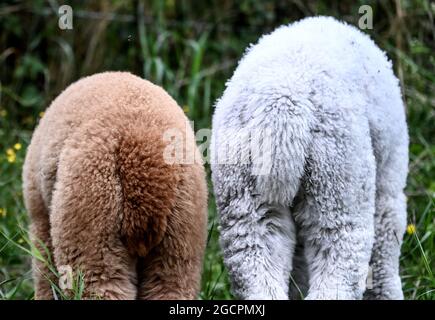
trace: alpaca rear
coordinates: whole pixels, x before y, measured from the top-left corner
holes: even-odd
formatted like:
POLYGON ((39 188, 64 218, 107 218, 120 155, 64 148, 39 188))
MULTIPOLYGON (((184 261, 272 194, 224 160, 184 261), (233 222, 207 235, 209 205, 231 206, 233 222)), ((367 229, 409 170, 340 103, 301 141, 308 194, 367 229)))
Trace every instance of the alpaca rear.
POLYGON ((327 17, 310 17, 278 29, 262 38, 248 49, 231 78, 221 99, 217 102, 213 119, 213 148, 212 177, 221 227, 220 236, 225 264, 228 268, 234 294, 243 299, 292 299, 296 292, 288 284, 293 281, 307 293, 305 299, 403 299, 399 273, 400 248, 406 224, 406 205, 403 191, 406 182, 408 158, 408 138, 405 113, 397 78, 393 74, 391 63, 370 38, 355 28, 327 17), (230 150, 229 155, 246 155, 244 161, 222 161, 221 150, 230 150), (268 171, 255 172, 258 161, 270 163, 268 171), (247 152, 249 134, 260 138, 247 152), (370 268, 374 287, 365 287, 370 268), (262 156, 257 150, 266 144, 266 140, 272 141, 262 156), (268 160, 258 160, 265 155, 268 160))
MULTIPOLYGON (((24 173, 25 200, 32 222, 32 237, 37 245, 39 238, 51 249, 56 267, 69 266, 75 271, 81 270, 85 276, 85 298, 124 299, 194 298, 198 291, 202 260, 205 244, 206 214, 206 190, 204 170, 200 162, 186 165, 166 163, 163 157, 165 146, 162 135, 167 129, 192 130, 185 126, 186 119, 180 108, 162 89, 127 73, 104 73, 84 79, 72 85, 54 101, 35 133, 28 151, 24 173), (34 199, 40 199, 38 212, 34 199)), ((36 298, 52 298, 49 281, 44 281, 45 275, 51 276, 46 267, 35 259, 36 298)), ((193 141, 187 141, 186 147, 197 151, 193 141)))

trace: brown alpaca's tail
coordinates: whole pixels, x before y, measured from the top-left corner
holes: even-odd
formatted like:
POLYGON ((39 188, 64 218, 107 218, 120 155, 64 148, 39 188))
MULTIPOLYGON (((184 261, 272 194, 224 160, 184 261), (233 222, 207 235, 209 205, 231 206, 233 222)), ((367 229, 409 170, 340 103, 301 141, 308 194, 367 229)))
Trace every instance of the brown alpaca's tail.
POLYGON ((129 127, 122 135, 119 150, 118 165, 123 197, 123 203, 121 233, 121 238, 130 253, 144 257, 155 246, 161 241, 166 230, 168 217, 174 207, 179 176, 179 166, 172 164, 167 164, 164 160, 164 147, 162 135, 159 129, 148 128, 144 130, 129 127))

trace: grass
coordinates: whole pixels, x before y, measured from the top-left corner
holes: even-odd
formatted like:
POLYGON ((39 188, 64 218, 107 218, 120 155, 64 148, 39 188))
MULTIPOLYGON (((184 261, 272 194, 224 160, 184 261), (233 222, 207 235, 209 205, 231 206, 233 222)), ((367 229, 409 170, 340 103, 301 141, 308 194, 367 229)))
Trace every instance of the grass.
MULTIPOLYGON (((128 70, 163 86, 183 108, 189 118, 194 121, 195 129, 209 128, 215 100, 222 94, 225 82, 230 76, 245 47, 263 33, 271 30, 277 25, 298 19, 306 15, 323 14, 341 17, 356 25, 359 2, 367 2, 375 8, 374 30, 368 32, 393 60, 400 78, 407 107, 410 138, 410 170, 406 192, 408 197, 408 222, 416 227, 404 236, 401 261, 401 274, 406 299, 435 299, 435 178, 435 131, 434 127, 435 99, 433 95, 435 82, 433 48, 434 29, 433 24, 434 7, 424 0, 387 2, 361 1, 317 1, 301 5, 300 1, 289 1, 288 8, 281 8, 273 2, 241 1, 238 7, 230 0, 210 2, 208 10, 198 3, 196 11, 188 1, 163 4, 159 1, 133 2, 107 1, 93 6, 82 3, 78 4, 74 25, 75 31, 58 32, 57 21, 50 6, 42 0, 31 5, 19 2, 0 6, 0 64, 5 71, 0 77, 0 299, 33 299, 33 293, 30 268, 30 256, 42 256, 29 243, 27 232, 28 219, 22 202, 21 173, 25 153, 32 131, 46 106, 70 82, 84 75, 106 70, 128 70), (99 12, 100 18, 86 18, 90 12, 99 12), (112 20, 103 19, 109 13, 115 13, 112 20)), ((213 195, 209 181, 210 190, 208 236, 200 299, 232 299, 228 276, 223 264, 218 242, 219 231, 213 195)), ((72 294, 66 296, 55 286, 55 291, 59 299, 80 299, 83 288, 78 277, 72 294)))

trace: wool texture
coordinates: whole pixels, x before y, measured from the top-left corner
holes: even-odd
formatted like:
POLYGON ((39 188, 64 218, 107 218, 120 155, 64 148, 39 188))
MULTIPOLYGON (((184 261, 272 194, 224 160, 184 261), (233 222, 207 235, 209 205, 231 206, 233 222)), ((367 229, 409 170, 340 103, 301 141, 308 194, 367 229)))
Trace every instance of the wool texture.
MULTIPOLYGON (((127 72, 107 72, 84 78, 71 85, 53 101, 35 131, 27 151, 23 173, 24 200, 31 219, 30 232, 32 241, 46 259, 51 260, 55 268, 70 266, 76 275, 79 271, 84 274, 85 286, 84 298, 123 299, 193 299, 198 294, 206 236, 207 204, 207 189, 203 165, 193 137, 193 133, 182 110, 162 88, 127 72), (176 129, 185 135, 181 151, 194 153, 196 157, 193 163, 168 163, 163 156, 167 145, 163 139, 165 131, 176 129)), ((45 263, 34 258, 35 299, 53 299, 50 281, 57 285, 58 280, 45 263)))
POLYGON ((399 254, 406 223, 406 204, 404 192, 408 168, 408 137, 404 106, 398 81, 393 72, 391 62, 369 37, 353 27, 329 17, 311 17, 277 29, 248 48, 215 108, 211 146, 212 177, 220 221, 220 238, 225 264, 228 269, 234 293, 242 299, 283 299, 303 297, 309 299, 403 299, 399 272, 399 254), (373 288, 366 288, 367 275, 372 274, 373 288))

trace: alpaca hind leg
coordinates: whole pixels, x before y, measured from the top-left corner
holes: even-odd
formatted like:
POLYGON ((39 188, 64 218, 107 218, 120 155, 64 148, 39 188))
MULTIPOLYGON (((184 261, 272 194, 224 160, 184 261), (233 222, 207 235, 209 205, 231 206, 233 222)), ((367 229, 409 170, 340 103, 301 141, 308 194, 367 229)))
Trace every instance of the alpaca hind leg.
POLYGON ((151 251, 147 257, 139 259, 137 270, 139 278, 137 299, 142 300, 189 300, 196 299, 199 289, 202 265, 202 253, 192 251, 185 247, 194 245, 196 244, 186 244, 183 239, 175 237, 169 236, 164 238, 160 244, 151 251))
MULTIPOLYGON (((255 185, 250 179, 249 175, 243 175, 243 168, 235 169, 232 165, 219 167, 219 175, 214 180, 220 219, 220 240, 224 256, 224 261, 232 281, 232 289, 239 298, 248 299, 279 299, 284 300, 288 299, 288 293, 294 246, 296 239, 294 223, 288 208, 283 205, 273 204, 261 200, 261 194, 256 195, 257 189, 250 189, 255 185), (236 171, 241 177, 236 186, 233 181, 223 181, 234 178, 236 171), (232 195, 227 199, 225 194, 232 195)), ((215 169, 214 174, 218 174, 215 169)))
POLYGON ((193 165, 185 167, 177 186, 175 203, 172 211, 168 216, 166 231, 161 242, 152 249, 146 257, 140 259, 138 265, 138 300, 169 299, 193 299, 197 298, 200 286, 201 273, 206 242, 207 216, 207 191, 204 174, 202 167, 193 165))
MULTIPOLYGON (((377 189, 376 202, 375 225, 375 241, 372 252, 371 263, 373 278, 373 288, 369 288, 365 293, 365 299, 403 299, 403 294, 399 272, 399 259, 402 240, 406 225, 406 198, 403 191, 405 185, 407 169, 407 154, 401 154, 400 151, 394 151, 389 157, 387 162, 377 170, 377 189)), ((405 148, 397 150, 407 150, 405 148)))
MULTIPOLYGON (((319 135, 315 137, 304 184, 306 192, 305 203, 297 214, 296 219, 302 228, 310 278, 310 285, 307 299, 317 299, 334 300, 361 299, 364 293, 374 235, 373 228, 373 220, 375 201, 375 160, 370 148, 371 144, 369 135, 360 134, 356 137, 340 135, 337 129, 337 135, 319 135)), ((360 122, 350 133, 358 133, 358 128, 362 129, 360 122)))
POLYGON ((247 99, 241 93, 235 102, 223 100, 219 104, 234 103, 234 110, 242 106, 241 113, 236 116, 230 126, 225 122, 217 125, 213 130, 212 153, 212 176, 221 226, 220 240, 223 251, 225 264, 228 268, 235 294, 244 299, 288 299, 290 277, 294 248, 296 241, 295 224, 290 209, 303 177, 306 158, 309 152, 312 134, 311 129, 314 118, 309 103, 297 106, 280 87, 259 90, 247 99))
POLYGON ((42 258, 32 257, 32 266, 35 285, 35 299, 41 300, 46 300, 53 299, 52 283, 57 285, 56 278, 52 268, 54 268, 52 252, 52 243, 50 233, 50 229, 49 214, 41 195, 37 188, 32 176, 26 175, 24 178, 25 181, 24 186, 25 204, 31 218, 30 229, 30 234, 31 242, 42 258))
MULTIPOLYGON (((97 123, 92 123, 68 140, 60 157, 56 183, 52 201, 52 211, 50 217, 55 260, 58 270, 66 267, 71 268, 76 280, 79 272, 83 275, 84 292, 82 298, 109 299, 136 299, 136 260, 128 251, 120 236, 122 221, 122 188, 119 177, 117 163, 117 141, 110 136, 111 131, 100 128, 97 123)), ((67 295, 78 293, 66 288, 67 295)))
POLYGON ((289 211, 284 208, 263 204, 257 208, 254 201, 249 201, 245 199, 237 201, 233 200, 231 206, 221 209, 221 245, 224 251, 224 259, 232 280, 233 289, 238 296, 245 299, 274 299, 287 300, 289 296, 289 285, 295 239, 294 225, 289 211))

